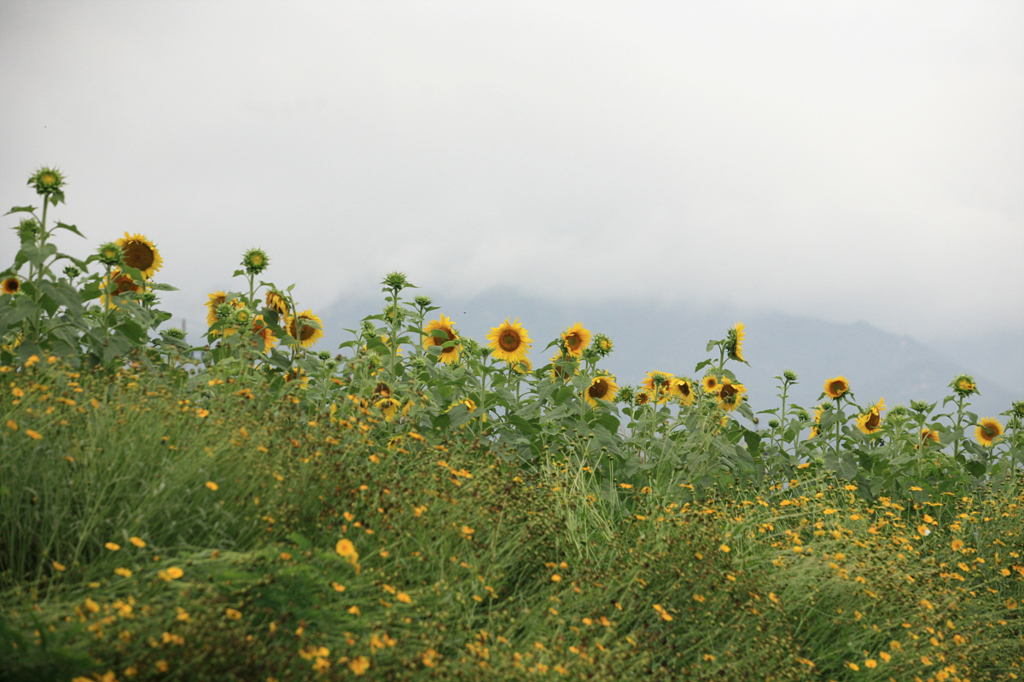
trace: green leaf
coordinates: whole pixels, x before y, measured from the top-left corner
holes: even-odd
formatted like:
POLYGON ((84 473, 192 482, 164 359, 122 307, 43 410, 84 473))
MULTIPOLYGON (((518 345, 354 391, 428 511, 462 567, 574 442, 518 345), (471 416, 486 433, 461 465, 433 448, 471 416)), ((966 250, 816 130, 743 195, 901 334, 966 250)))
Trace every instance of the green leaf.
POLYGON ((969 473, 976 478, 981 478, 986 473, 987 469, 984 463, 974 460, 966 462, 964 466, 969 473))
POLYGON ((85 238, 75 225, 69 225, 58 221, 54 227, 64 229, 74 233, 81 237, 85 238))
POLYGON ((698 373, 705 367, 712 364, 713 361, 709 359, 700 362, 695 366, 694 373, 698 373))
POLYGON ((35 211, 35 207, 31 206, 25 206, 19 207, 15 206, 17 207, 13 207, 6 213, 3 215, 9 215, 13 213, 23 212, 32 213, 35 211))

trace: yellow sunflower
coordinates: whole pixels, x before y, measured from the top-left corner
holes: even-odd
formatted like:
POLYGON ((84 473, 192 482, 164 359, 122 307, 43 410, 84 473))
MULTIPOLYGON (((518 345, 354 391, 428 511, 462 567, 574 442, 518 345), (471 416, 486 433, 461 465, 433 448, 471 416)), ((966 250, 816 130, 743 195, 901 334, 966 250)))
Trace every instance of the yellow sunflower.
POLYGON ((681 404, 688 406, 693 404, 695 397, 694 390, 691 381, 687 379, 673 378, 671 381, 671 392, 679 397, 681 404))
POLYGON ((739 407, 747 390, 742 384, 733 384, 729 378, 725 377, 719 387, 718 392, 718 407, 724 410, 731 412, 739 407))
POLYGON ((735 326, 728 331, 728 336, 726 342, 726 351, 730 359, 745 363, 742 353, 742 344, 745 334, 745 328, 742 322, 737 322, 735 326))
POLYGON ((618 387, 615 381, 615 377, 610 375, 600 375, 593 378, 590 385, 584 392, 585 401, 595 408, 598 400, 613 402, 618 391, 618 387))
POLYGON ((375 397, 379 396, 383 398, 389 398, 392 394, 391 389, 387 383, 383 382, 379 382, 375 388, 373 392, 372 396, 375 397))
MULTIPOLYGON (((105 277, 101 284, 101 288, 105 290, 113 282, 113 290, 109 292, 109 296, 121 296, 128 293, 141 293, 143 290, 142 286, 136 283, 132 276, 122 272, 118 269, 114 269, 110 274, 109 279, 105 277)), ((119 307, 113 301, 108 299, 108 308, 115 309, 119 307)))
POLYGON ((704 392, 710 394, 716 394, 719 389, 719 378, 712 374, 708 374, 702 379, 701 384, 704 392))
POLYGON ((647 389, 652 397, 657 395, 657 403, 665 403, 669 398, 672 392, 672 381, 674 377, 672 374, 658 371, 647 372, 646 379, 642 382, 642 387, 647 389))
POLYGON ((828 396, 834 400, 839 398, 849 391, 849 386, 848 382, 844 376, 838 376, 825 382, 824 387, 824 391, 828 396))
POLYGON ((812 428, 808 439, 812 439, 820 435, 820 429, 821 419, 823 411, 823 407, 819 405, 818 407, 814 408, 814 421, 817 425, 812 428))
POLYGON ((18 293, 21 287, 20 280, 16 277, 9 277, 0 282, 0 294, 5 294, 12 295, 18 293))
POLYGON ((401 405, 400 401, 387 397, 389 398, 382 398, 374 403, 374 406, 382 411, 385 417, 386 421, 392 421, 397 414, 398 410, 401 405))
POLYGON ((218 319, 216 312, 218 306, 226 302, 226 294, 222 291, 218 291, 208 294, 208 300, 205 304, 208 309, 207 319, 208 327, 214 325, 218 319))
POLYGON ((269 353, 272 348, 277 345, 278 340, 272 330, 264 324, 262 315, 255 318, 252 328, 253 333, 262 339, 263 343, 263 353, 269 353))
MULTIPOLYGON (((440 319, 429 322, 424 329, 426 335, 423 340, 424 348, 427 349, 431 346, 443 346, 448 342, 460 340, 451 320, 441 313, 440 319), (443 335, 435 335, 435 332, 443 332, 443 335)), ((439 361, 445 364, 451 364, 458 361, 461 348, 461 344, 455 343, 447 347, 442 347, 439 361)))
POLYGON ((282 316, 287 316, 289 311, 286 299, 282 295, 275 291, 267 291, 265 302, 267 308, 276 312, 282 316))
POLYGON ((572 357, 578 358, 589 345, 591 340, 591 332, 583 327, 581 323, 578 322, 561 334, 561 338, 564 344, 567 353, 572 357))
POLYGON ((641 406, 650 403, 653 394, 650 390, 644 387, 641 387, 636 391, 635 400, 636 405, 641 406))
POLYGON ((306 310, 295 316, 291 316, 288 321, 287 331, 294 339, 299 340, 303 348, 308 348, 315 344, 324 336, 321 319, 310 310, 306 310))
POLYGON ((975 433, 975 438, 977 442, 984 446, 991 446, 993 443, 1003 432, 1002 426, 998 420, 991 418, 982 418, 978 423, 975 433))
POLYGON ((857 426, 864 434, 872 434, 881 430, 881 419, 880 412, 886 409, 883 398, 880 398, 877 404, 870 406, 866 413, 859 416, 856 421, 857 426))
POLYGON ((553 380, 560 380, 564 383, 570 380, 570 368, 573 368, 573 374, 578 376, 579 372, 578 365, 570 359, 565 358, 560 350, 548 361, 553 365, 550 371, 553 380))
POLYGON ((510 324, 507 317, 505 322, 491 330, 487 335, 489 345, 493 350, 492 354, 495 358, 511 363, 525 360, 532 343, 527 331, 518 322, 518 318, 510 324))
POLYGON ((148 279, 157 271, 161 269, 163 260, 154 243, 141 234, 131 235, 126 231, 124 238, 118 239, 116 243, 121 247, 124 253, 123 261, 126 266, 140 270, 144 279, 148 279))
POLYGON ((512 364, 512 368, 516 373, 521 374, 529 374, 532 370, 532 364, 528 358, 526 359, 512 364))
POLYGON ((293 381, 298 381, 299 388, 304 389, 308 388, 309 377, 303 369, 299 367, 294 367, 285 374, 284 379, 287 384, 293 381))
POLYGON ((940 437, 939 433, 933 430, 927 428, 923 428, 921 434, 922 441, 926 444, 930 441, 936 443, 940 443, 940 437))

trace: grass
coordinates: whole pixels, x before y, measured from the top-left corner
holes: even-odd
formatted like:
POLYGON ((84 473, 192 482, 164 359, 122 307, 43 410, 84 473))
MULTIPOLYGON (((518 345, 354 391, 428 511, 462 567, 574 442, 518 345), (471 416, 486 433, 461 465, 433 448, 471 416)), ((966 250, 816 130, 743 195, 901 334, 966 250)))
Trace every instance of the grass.
POLYGON ((357 397, 314 416, 290 394, 253 391, 241 381, 211 379, 195 386, 186 373, 129 366, 111 374, 74 371, 59 361, 0 374, 0 680, 272 680, 339 679, 421 680, 534 679, 1009 680, 1024 675, 1024 541, 1024 498, 1018 488, 1010 494, 937 495, 925 500, 873 497, 822 469, 804 470, 785 485, 690 488, 662 464, 629 482, 609 482, 558 449, 527 467, 516 449, 479 436, 473 428, 423 429, 412 419, 390 421, 357 397))

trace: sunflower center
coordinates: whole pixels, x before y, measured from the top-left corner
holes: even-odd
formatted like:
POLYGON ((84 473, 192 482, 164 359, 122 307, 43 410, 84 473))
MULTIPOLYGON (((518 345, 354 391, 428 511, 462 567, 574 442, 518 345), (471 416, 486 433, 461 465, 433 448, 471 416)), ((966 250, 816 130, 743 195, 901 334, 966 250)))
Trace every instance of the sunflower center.
POLYGON ((124 263, 130 267, 144 271, 150 268, 153 264, 155 259, 153 251, 145 243, 134 241, 127 243, 124 247, 124 263))
POLYGON ((132 277, 126 274, 120 274, 115 278, 116 288, 114 292, 115 295, 121 295, 125 293, 139 291, 132 278, 132 277))
POLYGON ((689 396, 691 392, 689 383, 683 381, 679 386, 680 394, 685 397, 689 396))
POLYGON ((566 345, 570 348, 574 350, 580 345, 580 339, 575 335, 569 335, 566 339, 566 345))
POLYGON ((833 396, 837 396, 842 395, 845 391, 845 383, 840 381, 832 381, 829 386, 829 391, 833 396))
POLYGON ((875 410, 873 408, 865 424, 867 428, 873 430, 878 428, 880 421, 880 414, 875 410))
POLYGON ((589 389, 589 394, 592 398, 599 399, 603 399, 610 389, 607 381, 603 379, 595 379, 590 388, 589 389))
POLYGON ((726 402, 730 402, 731 400, 738 392, 732 385, 728 384, 723 384, 720 389, 720 399, 726 402))
POLYGON ((499 344, 504 351, 511 352, 517 350, 520 344, 520 339, 518 335, 511 331, 507 331, 499 337, 499 344))

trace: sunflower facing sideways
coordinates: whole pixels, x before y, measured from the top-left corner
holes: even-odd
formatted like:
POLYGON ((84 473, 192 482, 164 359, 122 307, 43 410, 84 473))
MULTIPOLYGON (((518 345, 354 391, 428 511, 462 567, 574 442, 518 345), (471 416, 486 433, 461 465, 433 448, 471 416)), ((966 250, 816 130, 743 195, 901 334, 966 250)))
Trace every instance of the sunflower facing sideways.
POLYGON ((101 284, 101 290, 105 290, 112 282, 113 288, 108 293, 108 308, 114 309, 119 307, 109 298, 115 296, 121 296, 127 293, 141 293, 143 290, 142 286, 136 283, 132 276, 122 272, 115 268, 110 274, 109 279, 105 277, 101 284))
POLYGON ((461 343, 453 343, 446 346, 447 342, 457 342, 459 338, 451 319, 442 314, 439 319, 430 321, 424 329, 425 336, 423 340, 424 349, 428 351, 431 346, 441 346, 439 361, 444 364, 452 364, 458 361, 461 348, 461 343))
POLYGON ((615 377, 610 375, 600 375, 593 378, 590 385, 584 392, 584 397, 587 403, 596 408, 599 400, 613 402, 619 388, 615 381, 615 377))
POLYGON ((289 311, 286 299, 278 292, 272 290, 267 292, 265 301, 266 307, 282 316, 287 316, 289 311))
POLYGON ((1001 424, 998 420, 991 418, 983 418, 979 420, 975 433, 975 438, 977 442, 984 446, 991 446, 996 439, 1004 432, 1001 424))
POLYGON ((825 382, 824 387, 824 391, 831 399, 835 400, 846 394, 849 390, 849 384, 844 376, 838 376, 825 382))
POLYGON ((728 336, 726 340, 725 350, 730 359, 748 364, 742 354, 742 344, 745 334, 745 328, 742 322, 737 322, 734 327, 728 330, 728 336))
POLYGON ((320 340, 324 335, 321 319, 310 310, 306 310, 295 316, 290 317, 287 324, 287 331, 293 338, 299 341, 304 348, 309 348, 320 340))
POLYGON ((868 435, 873 434, 881 430, 881 419, 880 412, 886 409, 883 398, 880 398, 877 404, 871 405, 866 412, 857 418, 856 423, 859 430, 868 435))
POLYGON ((591 339, 591 332, 583 327, 581 323, 578 322, 561 334, 561 338, 567 353, 570 357, 578 358, 582 356, 584 350, 589 346, 591 339))
POLYGON ((116 243, 124 252, 123 261, 126 266, 139 270, 144 279, 148 279, 162 267, 163 260, 154 243, 141 234, 131 235, 126 231, 124 238, 118 239, 116 243))
POLYGON ((731 412, 737 409, 740 405, 747 390, 742 384, 733 384, 729 378, 723 378, 718 391, 718 407, 726 411, 731 412))
POLYGON ((252 327, 253 334, 260 338, 263 344, 263 353, 269 353, 272 348, 277 345, 278 339, 270 328, 265 325, 262 315, 255 317, 252 327))
POLYGON ((505 322, 497 327, 491 329, 486 338, 490 341, 489 346, 493 349, 492 356, 499 360, 503 360, 509 363, 519 362, 525 360, 533 341, 529 338, 527 330, 520 325, 517 318, 514 322, 510 323, 508 317, 505 322))
POLYGON ((689 379, 681 378, 673 378, 671 381, 671 392, 679 397, 680 403, 685 406, 689 406, 694 403, 695 395, 692 383, 689 379))

